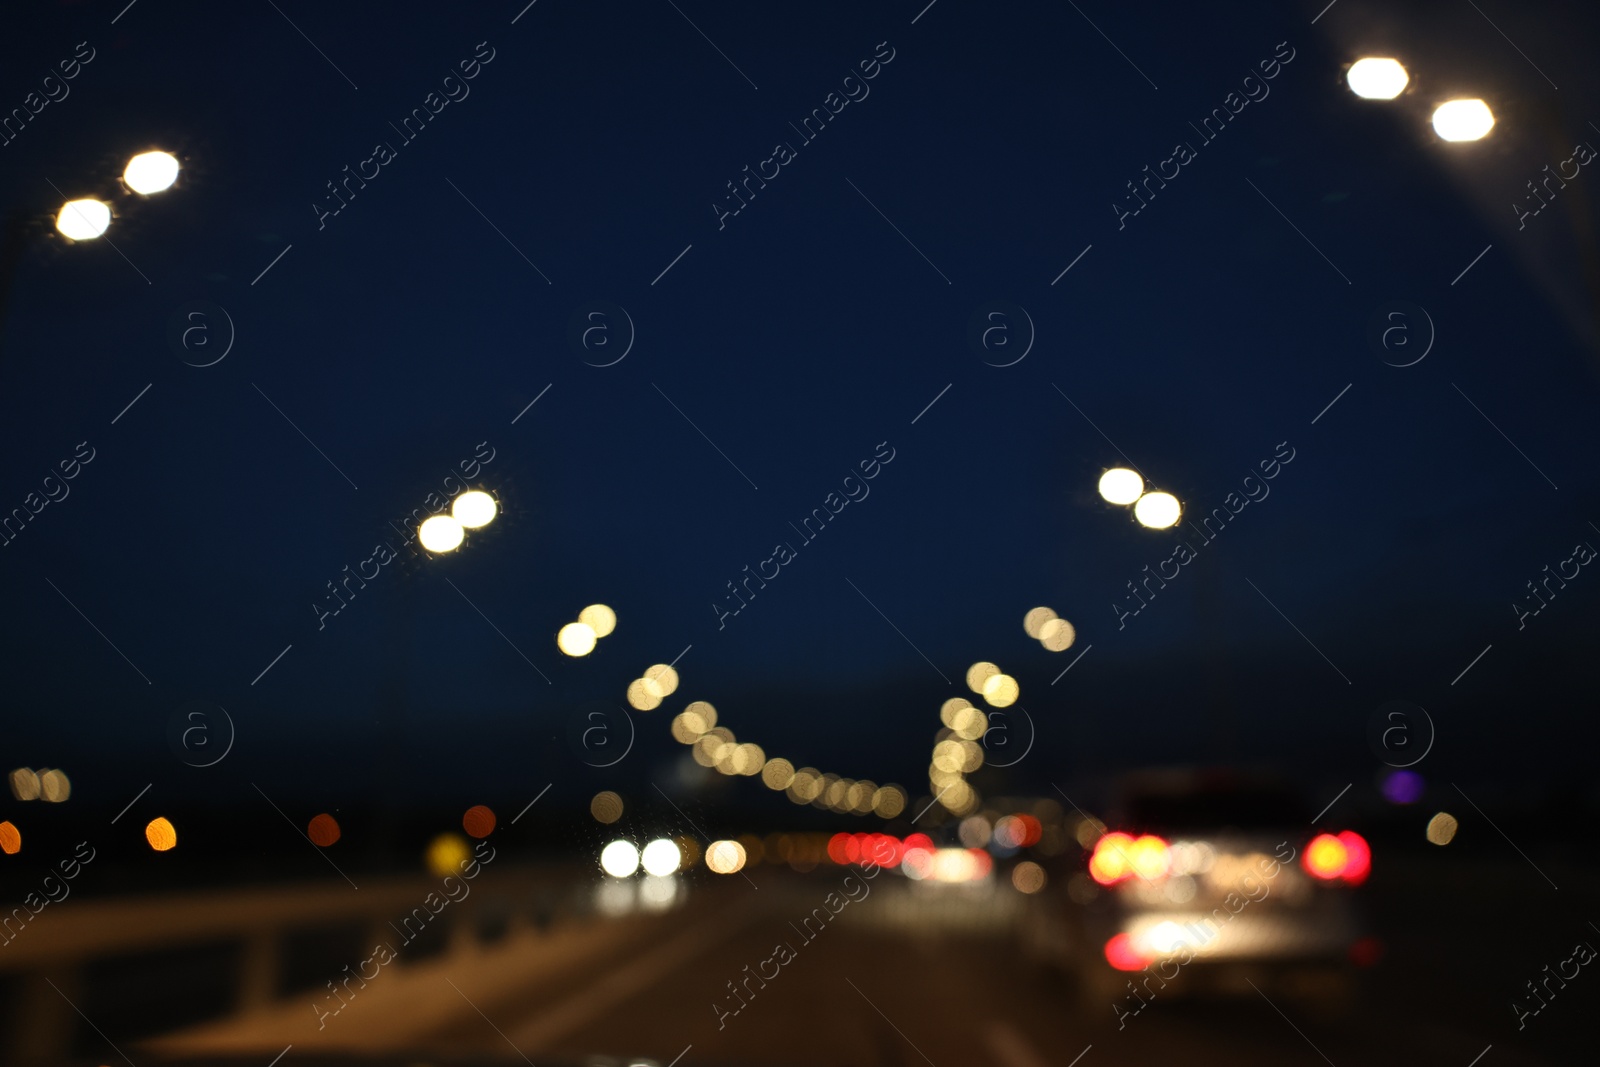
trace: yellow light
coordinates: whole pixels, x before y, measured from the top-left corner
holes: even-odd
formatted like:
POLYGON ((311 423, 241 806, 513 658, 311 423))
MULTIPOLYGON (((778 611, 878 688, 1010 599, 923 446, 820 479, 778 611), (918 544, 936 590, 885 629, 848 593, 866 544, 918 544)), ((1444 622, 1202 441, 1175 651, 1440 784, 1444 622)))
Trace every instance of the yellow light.
POLYGON ((12 771, 9 776, 10 789, 15 799, 19 801, 30 801, 38 799, 41 794, 41 783, 39 775, 29 768, 21 767, 12 771))
POLYGON ((149 195, 168 189, 175 181, 179 172, 179 162, 172 154, 162 151, 150 151, 133 156, 126 166, 122 179, 129 189, 140 194, 149 195))
POLYGON ((65 203, 56 217, 56 228, 63 236, 76 241, 94 239, 104 234, 111 224, 110 208, 102 202, 94 199, 79 199, 65 203))
POLYGON ((1487 104, 1482 99, 1457 99, 1442 104, 1433 112, 1432 123, 1437 134, 1444 140, 1452 142, 1476 141, 1487 135, 1494 125, 1495 120, 1487 104))
POLYGON ((460 873, 461 865, 471 859, 471 848, 460 834, 453 833, 444 833, 435 837, 428 846, 424 858, 427 869, 436 877, 441 878, 460 873))
POLYGON ((1104 472, 1099 480, 1098 490, 1103 499, 1110 503, 1118 505, 1129 505, 1139 499, 1144 489, 1143 479, 1137 472, 1124 468, 1113 468, 1104 472))
POLYGON ((152 849, 159 852, 169 850, 175 847, 177 840, 176 830, 172 823, 165 817, 157 817, 149 822, 144 830, 147 841, 152 849))
POLYGON ((697 712, 686 710, 673 718, 671 726, 672 737, 681 744, 690 745, 699 739, 706 731, 704 719, 697 712))
POLYGON ((681 858, 681 853, 677 845, 672 840, 658 839, 648 843, 643 850, 641 862, 647 874, 659 877, 670 875, 679 869, 681 858))
POLYGON ((1039 892, 1047 882, 1046 873, 1040 865, 1031 861, 1022 861, 1012 871, 1012 885, 1019 891, 1025 894, 1031 894, 1039 892))
POLYGON ((628 703, 637 710, 644 711, 652 711, 662 703, 662 697, 659 685, 648 679, 641 678, 633 680, 628 687, 626 695, 628 703))
POLYGON ((591 799, 590 808, 591 815, 602 824, 612 824, 622 817, 624 805, 622 798, 617 793, 610 791, 604 791, 597 794, 591 799))
POLYGON ((1014 703, 1020 695, 1020 688, 1015 679, 1008 675, 998 673, 989 677, 984 681, 982 691, 983 699, 993 707, 1007 707, 1014 703))
POLYGON ((1170 866, 1170 850, 1162 839, 1153 835, 1142 835, 1126 848, 1128 862, 1135 873, 1146 879, 1154 880, 1167 874, 1170 866))
POLYGON ((424 548, 430 552, 441 553, 452 551, 460 546, 464 538, 464 530, 461 523, 451 516, 435 515, 425 520, 418 529, 418 536, 424 548))
POLYGON ((887 785, 877 790, 872 799, 873 812, 880 818, 887 819, 894 818, 904 811, 906 804, 906 794, 896 785, 887 785))
POLYGON ((973 692, 981 694, 985 683, 987 679, 1000 673, 999 669, 995 664, 985 661, 980 661, 973 664, 968 668, 966 676, 966 683, 973 692))
POLYGON ((1452 815, 1446 812, 1439 812, 1430 819, 1426 831, 1427 840, 1431 843, 1440 846, 1448 845, 1453 839, 1459 827, 1458 820, 1452 815))
POLYGON ((488 493, 478 490, 469 490, 458 495, 452 503, 451 514, 460 525, 469 529, 476 529, 487 525, 496 517, 498 509, 495 499, 488 493))
POLYGON ((954 728, 955 723, 960 712, 973 706, 966 698, 955 697, 947 700, 942 704, 940 714, 941 720, 946 727, 954 728))
POLYGON ((657 664, 647 668, 643 675, 645 679, 654 682, 659 688, 663 697, 671 695, 677 689, 679 682, 678 674, 672 666, 664 664, 657 664))
POLYGON ((1367 99, 1391 100, 1398 96, 1405 88, 1409 80, 1406 70, 1399 62, 1391 58, 1368 57, 1359 60, 1351 66, 1347 74, 1347 81, 1351 89, 1357 96, 1367 99))
POLYGON ((770 790, 779 791, 786 790, 795 778, 795 769, 788 759, 775 758, 766 762, 761 773, 763 782, 770 790))
POLYGON ((43 772, 39 775, 41 796, 44 801, 54 803, 61 803, 69 799, 71 792, 71 782, 64 772, 52 769, 43 772))
POLYGON ((1333 835, 1323 834, 1317 837, 1308 845, 1304 861, 1306 868, 1315 876, 1326 879, 1337 877, 1345 869, 1348 859, 1348 851, 1343 843, 1333 835))
POLYGON ((710 731, 716 727, 718 717, 715 707, 706 701, 693 701, 685 708, 685 712, 692 712, 701 716, 705 721, 704 731, 710 731))
POLYGON ((565 654, 572 657, 579 657, 587 655, 596 647, 596 636, 594 630, 589 626, 581 622, 575 622, 564 625, 557 635, 558 648, 565 654))
POLYGON ((969 707, 956 712, 952 728, 957 737, 970 741, 974 741, 983 736, 988 727, 987 715, 978 709, 969 707))
POLYGON ((1134 510, 1136 519, 1144 526, 1155 529, 1165 529, 1177 524, 1181 515, 1181 505, 1175 497, 1165 492, 1152 492, 1144 495, 1138 499, 1134 510))
POLYGON ((600 857, 600 864, 605 873, 616 878, 626 878, 632 876, 639 868, 640 857, 638 849, 630 842, 623 840, 615 840, 605 846, 600 857))
POLYGON ((728 840, 720 840, 711 843, 706 850, 706 865, 713 873, 722 874, 736 873, 744 867, 746 860, 746 850, 738 841, 728 840))
POLYGON ((1041 639, 1041 628, 1048 622, 1056 618, 1057 614, 1052 608, 1040 606, 1029 610, 1024 616, 1023 625, 1025 631, 1030 638, 1041 639))
POLYGON ((1072 624, 1064 619, 1057 618, 1048 621, 1042 626, 1039 638, 1043 647, 1052 652, 1066 651, 1075 642, 1076 632, 1072 624))
POLYGON ((596 638, 603 638, 611 634, 616 626, 616 614, 609 606, 602 604, 594 604, 586 607, 579 613, 578 621, 585 624, 593 631, 596 638))

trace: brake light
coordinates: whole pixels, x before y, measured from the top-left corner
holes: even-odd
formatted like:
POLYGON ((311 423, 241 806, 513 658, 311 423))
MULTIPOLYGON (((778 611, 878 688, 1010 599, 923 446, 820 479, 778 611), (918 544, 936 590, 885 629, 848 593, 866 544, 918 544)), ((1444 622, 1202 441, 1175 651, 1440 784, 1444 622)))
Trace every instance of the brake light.
POLYGON ((1113 968, 1123 971, 1138 971, 1152 961, 1136 949, 1132 936, 1126 931, 1115 935, 1107 941, 1104 947, 1104 953, 1108 962, 1113 968))
POLYGON ((1367 878, 1371 868, 1371 855, 1369 846, 1361 836, 1351 831, 1345 831, 1337 836, 1347 850, 1347 860, 1342 876, 1346 882, 1352 885, 1359 885, 1367 878))
POLYGON ((1135 875, 1147 880, 1154 880, 1165 876, 1171 867, 1171 854, 1167 842, 1154 835, 1143 835, 1137 838, 1125 833, 1115 832, 1103 835, 1096 844, 1089 862, 1089 872, 1096 882, 1108 887, 1135 875))
POLYGON ((1364 881, 1370 872, 1371 862, 1370 848, 1361 836, 1349 830, 1338 835, 1320 834, 1309 843, 1302 861, 1305 870, 1314 877, 1326 881, 1341 879, 1348 884, 1357 885, 1364 881))

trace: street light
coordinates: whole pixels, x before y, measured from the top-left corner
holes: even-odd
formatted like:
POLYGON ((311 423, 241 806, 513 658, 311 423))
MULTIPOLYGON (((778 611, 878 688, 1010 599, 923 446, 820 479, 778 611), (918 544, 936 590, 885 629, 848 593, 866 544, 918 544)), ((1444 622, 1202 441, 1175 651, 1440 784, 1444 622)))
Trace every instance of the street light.
POLYGON ((1356 95, 1365 99, 1392 100, 1404 90, 1410 79, 1405 69, 1398 61, 1391 58, 1368 57, 1359 60, 1351 66, 1347 73, 1347 81, 1351 89, 1356 95))
POLYGON ((1457 99, 1441 104, 1433 113, 1432 124, 1437 134, 1444 140, 1452 142, 1475 141, 1487 135, 1495 124, 1495 119, 1487 104, 1482 99, 1457 99))
POLYGON ((1104 472, 1099 480, 1098 490, 1103 499, 1112 504, 1123 505, 1131 504, 1138 500, 1144 490, 1143 478, 1137 472, 1124 468, 1113 468, 1104 472))
POLYGON ((175 182, 180 169, 177 158, 165 151, 150 151, 133 156, 128 162, 123 175, 123 180, 127 187, 137 194, 150 195, 166 190, 175 182))
POLYGON ((1136 519, 1146 527, 1154 529, 1164 529, 1169 528, 1178 522, 1182 510, 1179 502, 1173 495, 1163 492, 1153 492, 1143 495, 1137 502, 1134 509, 1136 519))
POLYGON ((86 198, 69 201, 64 204, 57 216, 55 224, 58 231, 64 236, 76 242, 97 238, 105 233, 111 223, 111 214, 109 206, 97 199, 86 198))
POLYGON ((461 526, 471 529, 484 527, 496 517, 498 508, 495 500, 491 495, 480 490, 470 490, 459 495, 453 500, 451 512, 452 516, 461 526))
POLYGON ((464 538, 463 525, 453 517, 444 515, 435 515, 424 521, 418 529, 418 537, 425 549, 434 553, 443 553, 452 551, 460 546, 464 538))

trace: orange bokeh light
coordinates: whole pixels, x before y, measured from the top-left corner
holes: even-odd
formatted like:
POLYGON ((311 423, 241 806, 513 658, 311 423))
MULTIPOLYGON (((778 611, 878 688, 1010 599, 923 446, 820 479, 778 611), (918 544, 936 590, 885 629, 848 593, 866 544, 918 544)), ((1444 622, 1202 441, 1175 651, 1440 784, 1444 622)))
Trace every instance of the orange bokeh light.
POLYGON ((469 836, 480 839, 486 837, 494 830, 496 823, 496 816, 491 809, 483 805, 477 805, 468 809, 462 820, 464 830, 469 836))
POLYGON ((1320 879, 1329 880, 1336 878, 1343 874, 1349 859, 1349 851, 1345 843, 1338 838, 1328 834, 1320 834, 1309 843, 1303 859, 1303 864, 1307 872, 1320 879))
POLYGON ((8 855, 15 854, 21 849, 21 834, 17 827, 8 820, 0 823, 0 850, 8 855))
POLYGON ((316 846, 325 848, 331 846, 339 840, 341 835, 340 825, 332 815, 327 813, 322 813, 313 817, 308 824, 307 836, 316 846))

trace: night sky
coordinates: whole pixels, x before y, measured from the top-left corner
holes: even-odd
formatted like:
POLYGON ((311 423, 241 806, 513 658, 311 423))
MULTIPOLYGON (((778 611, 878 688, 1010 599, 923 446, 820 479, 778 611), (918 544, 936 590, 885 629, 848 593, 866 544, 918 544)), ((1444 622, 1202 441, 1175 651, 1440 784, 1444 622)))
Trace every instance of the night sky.
MULTIPOLYGON (((1592 747, 1599 579, 1582 568, 1536 616, 1529 584, 1599 539, 1595 177, 1586 166, 1531 217, 1528 184, 1599 139, 1593 5, 1335 4, 1156 5, 732 4, 190 5, 38 4, 0 39, 0 108, 63 91, 0 146, 0 182, 14 237, 0 342, 0 510, 57 494, 0 549, 7 766, 66 768, 82 805, 115 811, 149 782, 153 801, 264 811, 255 787, 295 810, 392 801, 517 808, 552 781, 551 806, 579 810, 595 790, 679 782, 669 717, 697 698, 770 755, 923 793, 939 707, 981 658, 1016 676, 1038 737, 1028 757, 979 788, 1028 794, 1150 763, 1268 764, 1307 788, 1374 776, 1370 716, 1391 699, 1426 707, 1438 732, 1423 775, 1480 784, 1489 797, 1564 782, 1592 747), (395 558, 334 616, 327 585, 360 566, 466 462, 503 513, 449 558, 395 558), (631 714, 637 744, 613 769, 591 769, 568 744, 573 715, 623 703, 629 680, 683 652, 680 689, 657 711, 631 714), (1094 491, 1104 468, 1131 463, 1199 518, 1254 493, 1212 541, 1191 526, 1147 531, 1094 491), (211 768, 186 767, 169 746, 168 721, 191 700, 223 706, 238 729, 233 751, 211 768), (1434 103, 1460 92, 1490 101, 1498 126, 1482 143, 1445 145, 1426 124, 1434 103), (1392 104, 1357 100, 1342 83, 1344 66, 1369 51, 1403 58, 1412 86, 1392 104), (72 245, 51 227, 63 195, 109 198, 118 216, 105 240, 72 245), (178 186, 147 201, 118 188, 127 156, 159 146, 183 160, 178 186), (620 625, 587 659, 562 657, 553 635, 595 601, 614 606, 620 625), (1020 625, 1032 606, 1049 605, 1079 629, 1071 651, 1049 654, 1020 625), (795 554, 736 616, 727 589, 782 544, 795 554), (1135 616, 1129 587, 1183 544, 1195 555, 1135 616), (1129 191, 1184 143, 1192 156, 1141 208, 1129 191), (1235 94, 1255 96, 1210 140, 1196 127, 1235 94), (794 527, 845 493, 856 494, 811 542, 794 527), (1374 345, 1401 306, 1410 347, 1374 345), (739 211, 728 184, 766 173, 739 211), (77 55, 75 78, 44 80, 77 55)), ((716 783, 725 800, 777 817, 801 813, 751 779, 716 783)))

